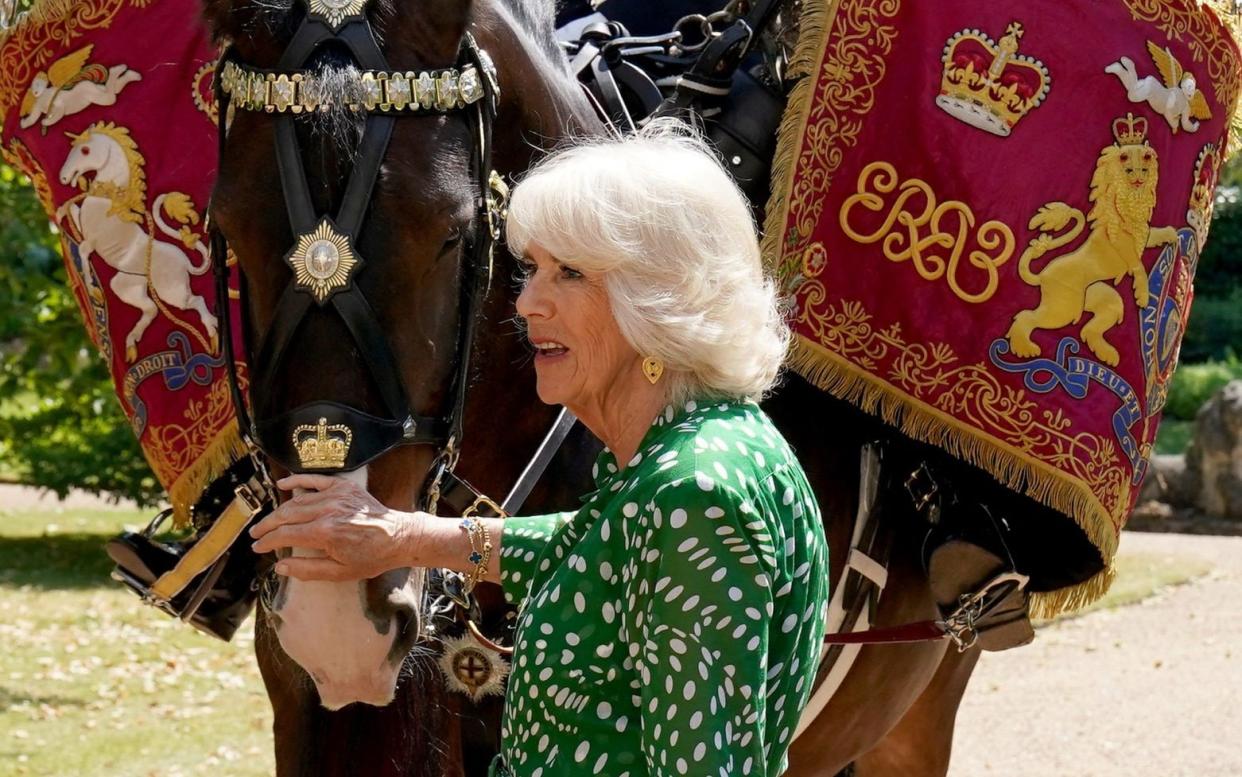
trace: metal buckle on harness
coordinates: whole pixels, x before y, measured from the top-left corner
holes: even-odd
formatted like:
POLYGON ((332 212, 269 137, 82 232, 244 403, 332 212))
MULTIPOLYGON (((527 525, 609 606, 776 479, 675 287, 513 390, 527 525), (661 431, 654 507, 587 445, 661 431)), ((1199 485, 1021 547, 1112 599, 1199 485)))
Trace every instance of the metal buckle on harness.
POLYGON ((443 478, 446 472, 451 472, 455 467, 460 453, 456 448, 455 438, 450 437, 441 452, 432 466, 429 483, 425 489, 425 503, 422 510, 434 514, 441 495, 441 490, 443 478))
POLYGON ((244 503, 249 513, 252 518, 263 509, 267 500, 267 495, 261 492, 267 490, 256 477, 250 482, 244 483, 237 486, 234 490, 235 495, 244 503), (257 483, 260 493, 256 493, 256 488, 250 484, 253 482, 257 483))
POLYGON ((938 506, 932 503, 940 490, 939 484, 932 476, 931 471, 925 462, 921 462, 905 479, 904 486, 912 501, 916 512, 922 512, 928 510, 928 519, 935 523, 938 517, 938 506))
POLYGON ((984 618, 1013 591, 1025 588, 1029 581, 1029 577, 1020 573, 1011 571, 1000 574, 990 580, 978 591, 972 594, 963 594, 959 599, 959 608, 937 623, 956 646, 959 653, 968 650, 976 644, 979 634, 978 624, 984 618))

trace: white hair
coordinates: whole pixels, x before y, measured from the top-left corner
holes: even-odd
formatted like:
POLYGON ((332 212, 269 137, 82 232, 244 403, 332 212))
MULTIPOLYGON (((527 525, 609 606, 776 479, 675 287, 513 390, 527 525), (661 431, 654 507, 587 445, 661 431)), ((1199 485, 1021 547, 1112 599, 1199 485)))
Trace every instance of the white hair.
POLYGON ((512 252, 522 256, 532 241, 575 269, 603 274, 604 286, 621 333, 641 356, 655 356, 665 362, 673 402, 696 398, 758 399, 775 384, 791 338, 773 282, 763 272, 755 226, 747 201, 705 141, 679 120, 655 120, 636 135, 579 142, 542 160, 514 189, 509 207, 506 237, 512 252))

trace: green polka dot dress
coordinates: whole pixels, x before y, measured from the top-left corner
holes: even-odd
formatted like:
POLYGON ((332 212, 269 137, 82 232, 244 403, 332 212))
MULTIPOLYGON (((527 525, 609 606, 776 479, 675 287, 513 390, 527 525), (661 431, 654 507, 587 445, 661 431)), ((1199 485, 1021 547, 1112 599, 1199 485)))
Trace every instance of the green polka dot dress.
POLYGON ((828 591, 828 551, 815 498, 790 447, 755 403, 688 403, 678 411, 670 406, 657 418, 624 471, 606 449, 596 462, 596 487, 577 512, 507 519, 499 567, 507 599, 521 603, 502 728, 502 751, 491 773, 527 777, 559 775, 778 775, 786 769, 788 747, 811 688, 822 643, 828 591))

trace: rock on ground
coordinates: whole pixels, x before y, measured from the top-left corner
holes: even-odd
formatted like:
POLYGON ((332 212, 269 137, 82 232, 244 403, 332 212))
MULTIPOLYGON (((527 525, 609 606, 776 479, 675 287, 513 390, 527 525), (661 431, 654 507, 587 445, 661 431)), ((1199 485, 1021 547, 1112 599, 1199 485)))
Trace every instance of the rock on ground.
POLYGON ((1195 536, 1123 533, 1123 551, 1201 557, 1213 563, 1213 572, 1188 584, 1172 587, 1139 604, 1062 621, 1038 630, 1034 644, 1005 652, 984 654, 974 674, 959 713, 949 777, 1239 777, 1242 773, 1242 537, 1195 536))

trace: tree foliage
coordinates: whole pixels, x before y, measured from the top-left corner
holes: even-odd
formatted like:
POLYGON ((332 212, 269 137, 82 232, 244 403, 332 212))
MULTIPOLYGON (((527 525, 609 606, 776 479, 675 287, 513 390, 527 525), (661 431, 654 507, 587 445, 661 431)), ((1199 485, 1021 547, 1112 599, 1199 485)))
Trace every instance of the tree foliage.
POLYGON ((67 279, 57 239, 27 180, 10 167, 0 164, 0 372, 0 460, 11 475, 64 495, 71 487, 152 504, 163 493, 148 468, 117 399, 105 363, 89 341, 67 279))

